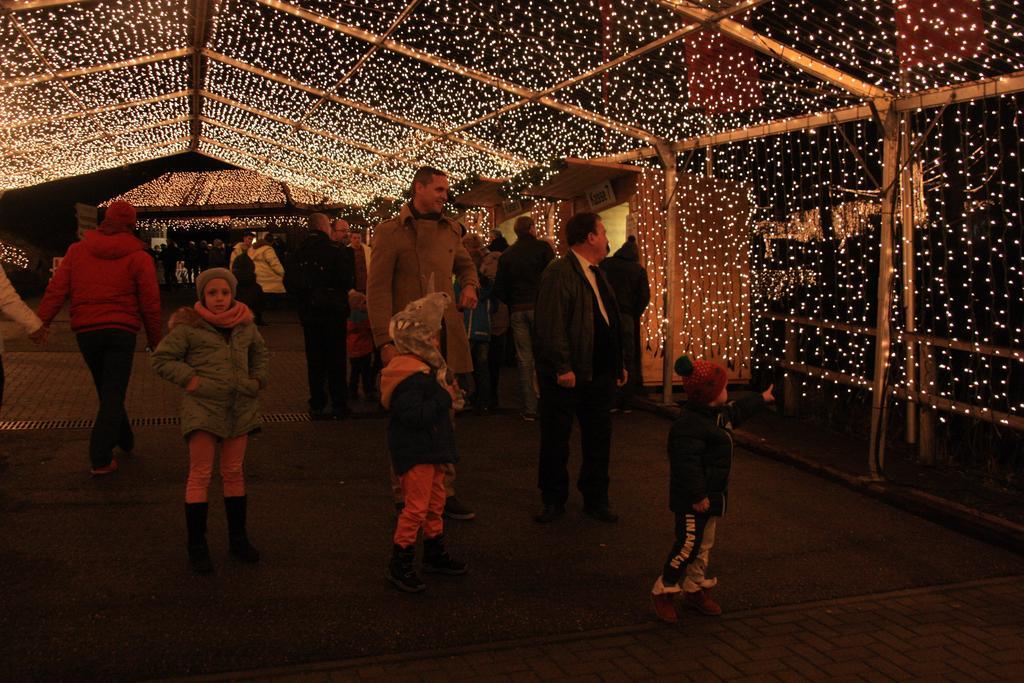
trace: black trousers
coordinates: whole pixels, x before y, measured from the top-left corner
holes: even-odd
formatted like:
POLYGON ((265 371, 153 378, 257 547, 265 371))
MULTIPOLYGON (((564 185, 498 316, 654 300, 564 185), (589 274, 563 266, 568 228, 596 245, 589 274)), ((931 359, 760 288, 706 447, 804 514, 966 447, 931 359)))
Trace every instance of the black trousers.
POLYGON ((664 564, 662 575, 664 585, 676 585, 686 570, 687 566, 695 560, 699 554, 704 538, 704 534, 710 517, 704 514, 688 513, 675 513, 675 530, 676 540, 664 564))
POLYGON ((134 445, 134 438, 124 403, 131 374, 136 342, 136 334, 113 328, 77 333, 77 343, 92 376, 99 400, 99 407, 90 439, 90 459, 93 467, 102 467, 108 465, 112 458, 112 450, 116 446, 130 452, 134 445))
POLYGON ((493 410, 497 410, 499 406, 499 384, 501 368, 505 360, 506 346, 506 341, 509 335, 508 331, 500 335, 491 335, 488 356, 489 386, 490 394, 490 400, 489 407, 493 410))
POLYGON ((370 396, 375 392, 374 383, 374 376, 375 372, 374 363, 374 354, 370 353, 365 355, 351 358, 350 362, 349 385, 348 385, 350 396, 354 399, 358 397, 359 386, 361 382, 364 396, 370 396))
POLYGON ((582 441, 582 461, 577 487, 583 496, 585 507, 608 505, 609 467, 611 432, 610 411, 614 397, 615 379, 610 373, 601 375, 588 382, 577 381, 576 388, 569 389, 558 386, 555 377, 544 373, 538 373, 540 390, 539 411, 541 435, 538 483, 544 505, 564 505, 568 498, 569 488, 568 462, 569 444, 574 418, 579 421, 582 441))
POLYGON ((303 323, 308 382, 310 393, 309 406, 311 411, 318 412, 325 410, 329 398, 333 413, 339 413, 347 411, 346 364, 346 324, 343 320, 321 323, 303 323))

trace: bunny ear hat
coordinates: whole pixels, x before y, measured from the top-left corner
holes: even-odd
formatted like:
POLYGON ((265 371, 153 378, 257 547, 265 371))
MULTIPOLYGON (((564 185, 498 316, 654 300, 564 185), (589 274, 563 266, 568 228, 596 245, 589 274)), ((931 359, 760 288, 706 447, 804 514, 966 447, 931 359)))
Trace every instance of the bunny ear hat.
POLYGON ((403 354, 414 354, 421 358, 437 371, 447 368, 444 359, 432 341, 440 331, 443 314, 450 302, 448 295, 442 292, 434 292, 408 304, 403 310, 392 317, 389 326, 389 333, 398 351, 403 354))

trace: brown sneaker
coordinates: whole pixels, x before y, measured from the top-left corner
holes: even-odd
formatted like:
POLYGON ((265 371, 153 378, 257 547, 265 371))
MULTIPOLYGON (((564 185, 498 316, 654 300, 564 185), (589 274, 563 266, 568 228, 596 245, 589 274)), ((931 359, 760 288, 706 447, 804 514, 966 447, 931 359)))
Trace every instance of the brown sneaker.
POLYGON ((698 591, 684 593, 683 602, 684 607, 695 610, 707 616, 718 616, 722 614, 722 609, 712 597, 708 589, 702 589, 698 591))
POLYGON ((655 612, 659 619, 667 623, 678 623, 678 618, 674 598, 677 593, 663 593, 659 594, 651 593, 651 599, 655 612))

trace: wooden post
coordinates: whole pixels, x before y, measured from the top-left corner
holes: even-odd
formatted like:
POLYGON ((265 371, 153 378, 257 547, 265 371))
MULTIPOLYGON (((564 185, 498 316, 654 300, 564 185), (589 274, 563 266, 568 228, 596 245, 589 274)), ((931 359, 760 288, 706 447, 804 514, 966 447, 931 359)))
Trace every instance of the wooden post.
MULTIPOLYGON (((931 406, 919 402, 920 416, 918 448, 919 459, 923 464, 934 465, 936 461, 935 434, 935 427, 936 411, 931 406)), ((922 342, 920 346, 920 378, 918 386, 920 391, 932 394, 936 394, 935 382, 937 377, 937 370, 934 349, 930 344, 922 342)))
MULTIPOLYGON (((800 383, 797 377, 797 373, 787 368, 783 385, 784 401, 784 416, 795 417, 799 411, 799 399, 800 383)), ((798 359, 798 337, 796 325, 786 320, 785 325, 785 344, 784 357, 787 363, 796 363, 798 359)))
POLYGON ((893 263, 893 250, 892 245, 897 174, 899 162, 899 146, 900 130, 898 114, 892 100, 877 100, 883 128, 882 216, 879 249, 879 270, 877 291, 876 342, 873 382, 871 430, 868 461, 869 474, 872 479, 880 479, 884 468, 884 408, 888 402, 886 378, 888 373, 891 335, 890 310, 892 297, 893 263))
MULTIPOLYGON (((904 112, 901 116, 902 134, 900 142, 900 162, 902 166, 899 195, 902 230, 902 268, 904 328, 907 333, 916 332, 916 276, 914 266, 914 208, 913 164, 910 158, 910 114, 904 112)), ((905 372, 909 397, 915 397, 917 372, 916 352, 917 344, 909 334, 905 343, 905 372)), ((914 398, 907 398, 905 440, 909 444, 917 444, 918 415, 919 404, 914 398)))
POLYGON ((676 195, 677 183, 676 154, 666 147, 659 145, 660 156, 665 170, 664 208, 666 220, 665 228, 666 234, 666 255, 665 306, 666 310, 663 334, 663 403, 671 406, 673 399, 672 386, 673 382, 674 348, 675 332, 678 327, 674 292, 677 276, 676 272, 678 225, 678 208, 676 195))

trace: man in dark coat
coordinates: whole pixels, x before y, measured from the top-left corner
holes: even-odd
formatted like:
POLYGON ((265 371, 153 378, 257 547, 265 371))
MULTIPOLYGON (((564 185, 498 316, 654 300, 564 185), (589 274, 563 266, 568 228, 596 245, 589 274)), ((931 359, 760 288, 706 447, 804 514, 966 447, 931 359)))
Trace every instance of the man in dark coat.
POLYGON ((629 412, 633 395, 642 385, 640 335, 640 320, 650 300, 650 292, 647 272, 639 263, 639 255, 635 236, 630 236, 625 243, 613 256, 602 261, 600 266, 612 287, 619 305, 622 325, 622 344, 624 363, 629 375, 629 380, 625 383, 620 391, 614 408, 629 412))
POLYGON ((540 523, 552 522, 564 513, 569 491, 568 460, 570 439, 574 417, 579 420, 582 440, 582 463, 577 486, 583 496, 585 513, 602 522, 615 522, 619 518, 610 509, 608 496, 611 429, 609 415, 616 385, 627 379, 622 360, 619 311, 614 294, 598 264, 607 255, 608 243, 605 227, 598 214, 582 213, 572 217, 564 227, 570 252, 550 263, 542 275, 535 308, 534 349, 540 393, 540 415, 541 437, 538 480, 544 509, 534 519, 540 523))
POLYGON ((508 306, 510 313, 510 325, 515 346, 523 403, 523 418, 528 421, 535 421, 537 412, 537 398, 534 387, 535 368, 532 347, 532 337, 534 322, 534 309, 541 275, 555 255, 551 245, 537 238, 533 219, 529 216, 521 216, 517 220, 514 227, 517 237, 516 243, 501 254, 493 295, 508 306))
POLYGON ((296 252, 285 273, 285 287, 295 302, 303 328, 310 395, 309 404, 311 418, 316 419, 342 419, 348 416, 346 375, 346 324, 349 313, 348 292, 354 287, 354 260, 350 249, 331 241, 331 225, 327 215, 316 213, 309 217, 310 234, 296 252), (328 396, 332 411, 327 411, 328 396))

